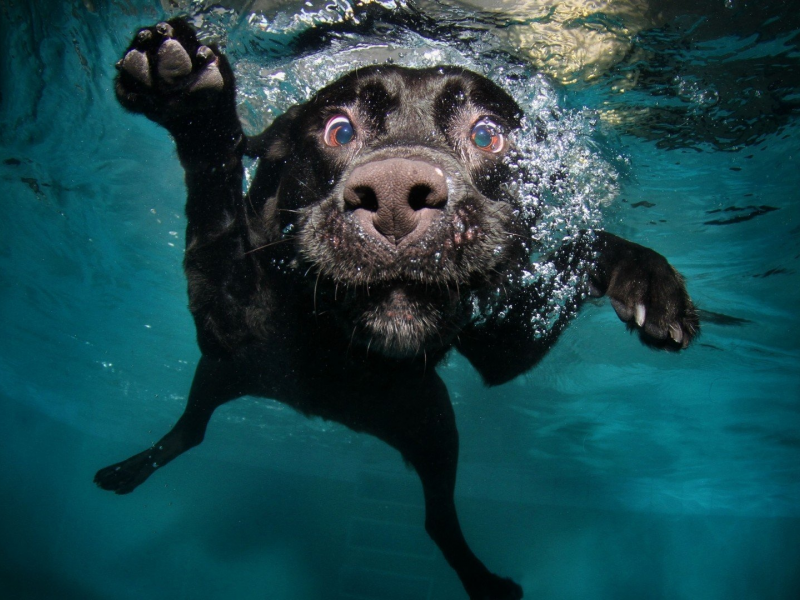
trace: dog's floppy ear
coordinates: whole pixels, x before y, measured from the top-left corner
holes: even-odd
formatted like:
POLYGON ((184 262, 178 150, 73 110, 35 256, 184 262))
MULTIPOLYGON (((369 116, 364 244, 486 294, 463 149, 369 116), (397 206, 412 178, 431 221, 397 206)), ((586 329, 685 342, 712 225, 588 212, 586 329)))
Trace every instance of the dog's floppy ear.
POLYGON ((271 125, 260 135, 248 138, 245 153, 248 157, 260 159, 256 174, 248 191, 248 206, 249 218, 260 221, 259 227, 249 227, 251 243, 258 246, 271 239, 277 238, 285 225, 282 221, 277 204, 277 194, 286 161, 296 152, 290 131, 293 123, 300 112, 300 105, 295 105, 275 119, 271 125))
POLYGON ((261 158, 270 161, 283 161, 290 155, 292 150, 289 132, 292 123, 300 112, 300 105, 294 105, 281 115, 277 117, 269 127, 262 133, 256 136, 248 137, 245 154, 252 158, 261 158))

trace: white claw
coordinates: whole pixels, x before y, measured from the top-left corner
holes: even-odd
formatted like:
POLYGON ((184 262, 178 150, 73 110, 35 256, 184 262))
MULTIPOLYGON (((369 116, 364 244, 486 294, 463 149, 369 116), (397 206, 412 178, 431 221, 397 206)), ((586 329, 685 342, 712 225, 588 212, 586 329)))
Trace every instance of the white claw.
POLYGON ((635 319, 637 326, 642 327, 645 322, 646 312, 645 307, 642 303, 637 303, 635 309, 635 319))
POLYGON ((669 332, 671 339, 677 343, 677 344, 681 344, 683 340, 683 333, 681 328, 676 324, 669 324, 669 332))

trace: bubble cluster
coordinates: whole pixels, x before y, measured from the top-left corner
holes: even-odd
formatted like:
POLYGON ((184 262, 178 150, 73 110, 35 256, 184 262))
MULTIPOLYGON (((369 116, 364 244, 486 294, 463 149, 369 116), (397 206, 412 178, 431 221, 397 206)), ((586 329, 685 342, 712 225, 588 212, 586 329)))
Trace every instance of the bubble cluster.
MULTIPOLYGON (((599 147, 595 135, 592 115, 588 111, 564 108, 558 92, 543 75, 524 73, 510 78, 507 87, 527 115, 516 137, 516 152, 507 159, 516 166, 512 192, 519 202, 519 215, 529 228, 534 245, 530 249, 531 263, 513 284, 529 289, 546 290, 546 304, 533 318, 531 323, 535 336, 544 335, 581 292, 586 270, 584 262, 562 256, 558 268, 554 262, 554 254, 560 249, 572 247, 579 251, 581 241, 601 224, 603 207, 613 202, 619 191, 619 175, 613 164, 605 158, 599 147)), ((498 81, 490 69, 485 75, 498 81)), ((508 68, 500 66, 504 73, 508 68)))

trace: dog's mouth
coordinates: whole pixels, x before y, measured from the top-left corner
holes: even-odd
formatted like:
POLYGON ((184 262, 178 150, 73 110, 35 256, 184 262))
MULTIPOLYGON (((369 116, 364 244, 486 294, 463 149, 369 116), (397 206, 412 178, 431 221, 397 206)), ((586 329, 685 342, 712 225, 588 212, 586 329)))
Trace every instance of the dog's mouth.
POLYGON ((330 310, 339 320, 342 327, 348 330, 353 344, 390 357, 399 358, 408 358, 446 346, 463 324, 464 303, 456 285, 428 285, 395 279, 364 286, 351 286, 317 284, 317 308, 321 311, 330 310))
POLYGON ((419 302, 415 295, 414 291, 405 286, 398 285, 389 288, 384 294, 384 298, 378 305, 378 312, 382 313, 382 316, 391 321, 404 322, 410 322, 419 316, 419 302))
POLYGON ((358 319, 357 326, 362 330, 359 341, 373 347, 382 354, 399 358, 415 356, 429 350, 444 346, 449 343, 453 333, 459 328, 459 298, 457 292, 447 288, 434 291, 424 289, 424 286, 398 284, 385 287, 358 319))

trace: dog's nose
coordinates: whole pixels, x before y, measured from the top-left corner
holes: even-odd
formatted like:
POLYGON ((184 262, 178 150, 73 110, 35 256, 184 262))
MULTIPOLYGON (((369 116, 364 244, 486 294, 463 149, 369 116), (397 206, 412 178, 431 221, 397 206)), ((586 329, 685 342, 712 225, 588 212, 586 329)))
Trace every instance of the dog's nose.
POLYGON ((379 233, 393 243, 397 243, 414 231, 421 233, 433 220, 436 211, 446 204, 448 197, 447 181, 441 168, 423 160, 400 158, 392 158, 368 162, 355 168, 349 177, 344 190, 345 205, 352 210, 362 209, 371 213, 372 224, 379 233))

